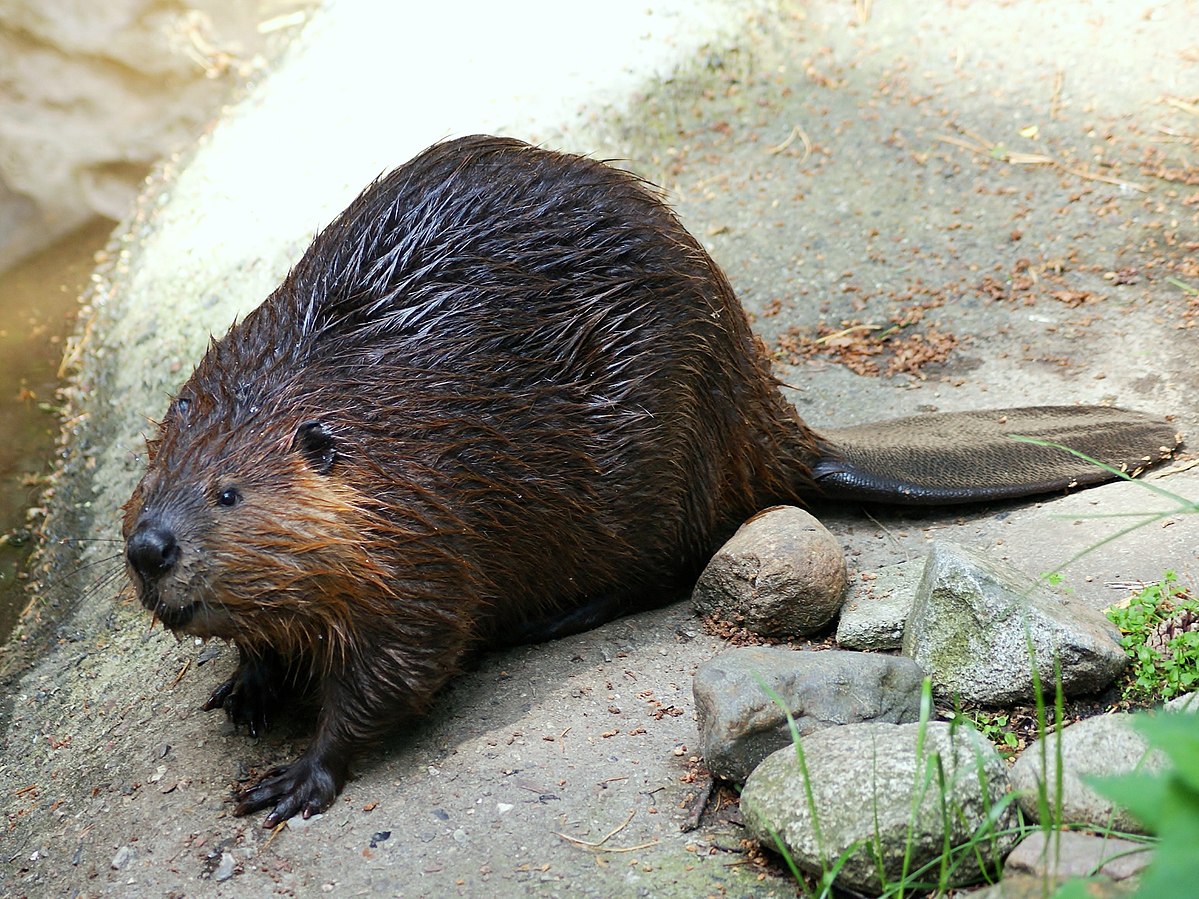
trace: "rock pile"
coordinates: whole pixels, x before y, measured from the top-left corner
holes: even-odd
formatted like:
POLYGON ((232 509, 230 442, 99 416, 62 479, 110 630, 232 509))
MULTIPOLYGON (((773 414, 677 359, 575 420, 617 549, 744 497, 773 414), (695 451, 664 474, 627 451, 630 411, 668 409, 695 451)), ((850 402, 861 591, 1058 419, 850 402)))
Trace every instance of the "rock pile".
MULTIPOLYGON (((695 592, 696 610, 775 637, 785 632, 780 622, 797 623, 795 634, 810 634, 841 612, 836 638, 845 647, 901 650, 901 655, 756 646, 733 649, 700 666, 693 685, 705 758, 712 775, 743 785, 742 812, 751 835, 766 847, 783 848, 800 868, 869 894, 902 877, 957 885, 1005 876, 1066 877, 1082 866, 1115 880, 1131 876, 1146 863, 1147 851, 1117 865, 1112 841, 1070 834, 1064 843, 1041 830, 1017 845, 1012 829, 1018 807, 1027 821, 1037 822, 1042 808, 1061 808, 1061 822, 1138 833, 1140 826, 1086 786, 1085 775, 1160 769, 1165 763, 1130 726, 1131 714, 1086 719, 1029 746, 1010 768, 987 739, 959 717, 950 723, 930 719, 929 698, 1000 706, 1034 701, 1035 684, 1061 684, 1066 695, 1087 695, 1108 688, 1126 663, 1117 632, 1101 612, 963 547, 935 543, 922 569, 910 563, 873 581, 874 599, 859 598, 843 608, 845 560, 834 538, 805 512, 779 507, 752 520, 715 556, 695 592)), ((1166 706, 1170 711, 1184 711, 1189 695, 1166 706)))

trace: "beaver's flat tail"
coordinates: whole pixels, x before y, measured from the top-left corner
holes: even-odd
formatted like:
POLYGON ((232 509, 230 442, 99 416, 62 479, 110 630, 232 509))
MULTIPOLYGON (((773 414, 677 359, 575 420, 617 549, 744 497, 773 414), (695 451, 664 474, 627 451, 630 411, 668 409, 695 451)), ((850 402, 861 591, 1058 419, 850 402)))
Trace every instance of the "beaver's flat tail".
POLYGON ((821 432, 826 451, 812 468, 812 479, 826 498, 914 505, 953 504, 1028 496, 1112 480, 1114 474, 1060 449, 1012 440, 1014 434, 1063 445, 1133 476, 1170 456, 1181 440, 1171 424, 1141 413, 1112 407, 1084 406, 1044 406, 973 412, 932 414, 821 432))

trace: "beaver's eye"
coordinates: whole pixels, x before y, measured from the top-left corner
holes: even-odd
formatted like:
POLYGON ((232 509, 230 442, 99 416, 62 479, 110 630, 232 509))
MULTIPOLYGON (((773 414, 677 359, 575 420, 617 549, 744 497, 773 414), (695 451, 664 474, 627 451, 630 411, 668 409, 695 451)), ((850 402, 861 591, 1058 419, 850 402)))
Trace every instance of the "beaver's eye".
POLYGON ((229 487, 221 490, 217 497, 217 503, 222 506, 229 507, 237 505, 243 499, 240 491, 233 487, 229 487))

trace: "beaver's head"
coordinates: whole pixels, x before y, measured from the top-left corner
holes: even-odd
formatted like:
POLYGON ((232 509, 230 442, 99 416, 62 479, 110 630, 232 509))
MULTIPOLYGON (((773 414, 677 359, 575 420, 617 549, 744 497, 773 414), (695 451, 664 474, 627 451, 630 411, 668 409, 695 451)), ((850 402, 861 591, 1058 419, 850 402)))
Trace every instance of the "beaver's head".
POLYGON ((361 581, 374 580, 364 534, 370 532, 358 494, 340 477, 338 439, 330 425, 240 396, 218 397, 195 390, 195 378, 173 402, 156 438, 149 442, 149 467, 124 509, 123 531, 129 575, 142 604, 176 633, 236 639, 244 643, 267 642, 281 649, 288 644, 310 646, 328 639, 352 617, 344 607, 346 574, 358 567, 361 581))

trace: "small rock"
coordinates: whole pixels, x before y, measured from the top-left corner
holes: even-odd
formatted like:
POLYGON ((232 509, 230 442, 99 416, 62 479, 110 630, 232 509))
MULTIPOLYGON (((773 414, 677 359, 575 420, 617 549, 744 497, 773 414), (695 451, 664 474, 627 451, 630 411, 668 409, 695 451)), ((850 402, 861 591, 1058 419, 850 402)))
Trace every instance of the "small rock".
POLYGON ((1033 660, 1028 650, 1030 640, 1042 684, 1052 693, 1055 662, 1060 664, 1062 687, 1066 695, 1089 694, 1107 687, 1128 661, 1119 643, 1119 635, 1103 614, 1076 600, 1051 592, 1045 585, 973 551, 940 542, 931 551, 904 636, 903 654, 916 660, 932 678, 937 694, 994 706, 1033 701, 1033 660))
POLYGON ((118 871, 123 869, 133 857, 133 851, 128 845, 119 847, 111 862, 111 868, 118 871))
POLYGON ((1031 874, 1040 877, 1089 877, 1096 873, 1115 880, 1123 880, 1140 873, 1153 857, 1151 847, 1145 844, 1116 838, 1091 835, 1068 831, 1047 832, 1039 829, 1018 844, 1005 861, 1004 870, 1005 877, 1016 874, 1031 874))
POLYGON ((785 636, 811 634, 824 628, 834 617, 843 600, 847 580, 844 555, 841 546, 828 530, 808 513, 795 507, 779 506, 753 517, 715 554, 699 578, 692 596, 696 612, 702 616, 713 615, 764 636, 785 636))
POLYGON ((1091 775, 1103 776, 1127 773, 1135 769, 1151 773, 1163 770, 1167 764, 1167 757, 1159 751, 1150 752, 1148 742, 1130 726, 1135 717, 1128 712, 1094 717, 1077 722, 1062 729, 1060 736, 1050 735, 1028 746, 1012 768, 1011 779, 1020 807, 1031 820, 1040 821, 1039 794, 1043 782, 1050 810, 1054 807, 1059 788, 1054 775, 1047 782, 1042 773, 1042 753, 1046 756, 1048 770, 1055 775, 1059 753, 1062 765, 1061 800, 1062 823, 1085 824, 1132 833, 1145 833, 1144 828, 1133 816, 1093 790, 1083 779, 1091 775))
POLYGON ((1177 697, 1165 703, 1163 707, 1165 711, 1175 713, 1199 713, 1199 693, 1192 692, 1177 697))
POLYGON ((910 658, 840 651, 800 651, 774 647, 743 647, 726 652, 701 665, 694 678, 693 687, 705 760, 710 773, 741 784, 758 764, 773 752, 791 743, 792 737, 784 710, 762 688, 763 683, 779 695, 795 721, 801 736, 823 727, 867 721, 904 723, 918 720, 923 673, 910 658))
POLYGON ((841 610, 836 635, 837 643, 846 648, 861 650, 893 650, 901 647, 906 623, 915 602, 915 595, 924 571, 924 560, 913 560, 879 569, 872 580, 853 584, 850 588, 849 596, 841 610))
POLYGON ((202 665, 224 654, 224 647, 219 642, 211 641, 202 648, 196 659, 197 666, 202 665))
MULTIPOLYGON (((932 722, 900 725, 868 723, 821 729, 801 739, 807 778, 800 769, 793 747, 773 754, 753 771, 742 792, 741 809, 749 834, 766 847, 775 848, 772 833, 778 834, 798 867, 819 874, 844 861, 836 877, 836 885, 876 896, 883 881, 880 862, 889 884, 897 881, 906 857, 911 871, 939 857, 946 845, 962 845, 975 836, 1009 788, 1005 764, 988 741, 973 728, 932 722), (931 771, 937 770, 944 776, 944 792, 931 771)), ((1007 805, 992 826, 993 839, 978 844, 978 853, 963 854, 949 885, 967 884, 980 877, 980 862, 995 870, 1015 838, 1008 834, 1015 812, 1007 805)))
MULTIPOLYGON (((1048 896, 1056 896, 1056 890, 1065 879, 1051 879, 1025 874, 1015 874, 1011 876, 1004 876, 1000 882, 984 889, 969 893, 969 899, 1044 899, 1048 896)), ((1135 888, 1129 881, 1115 882, 1100 879, 1088 881, 1085 886, 1085 895, 1090 899, 1116 899, 1133 896, 1135 888)))
POLYGON ((236 862, 234 855, 228 852, 223 852, 219 862, 213 874, 213 879, 217 882, 222 882, 227 880, 233 875, 236 862))

